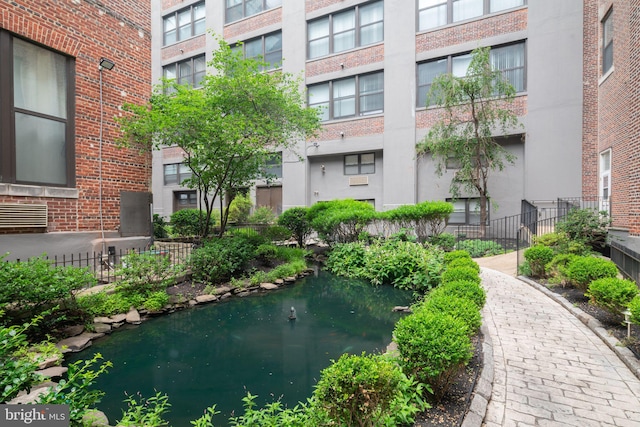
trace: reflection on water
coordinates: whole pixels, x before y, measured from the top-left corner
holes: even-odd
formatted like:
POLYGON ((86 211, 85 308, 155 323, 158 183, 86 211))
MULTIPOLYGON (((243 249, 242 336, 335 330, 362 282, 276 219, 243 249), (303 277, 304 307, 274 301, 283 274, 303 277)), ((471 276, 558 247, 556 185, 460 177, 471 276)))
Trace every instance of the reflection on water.
POLYGON ((208 406, 215 403, 222 414, 215 419, 215 426, 222 426, 233 411, 242 412, 242 399, 248 391, 259 396, 258 405, 280 399, 290 407, 310 397, 321 370, 342 354, 383 351, 390 341, 393 327, 400 315, 390 311, 394 305, 407 305, 411 294, 388 287, 374 287, 362 282, 342 279, 321 271, 318 277, 309 277, 279 290, 181 311, 149 321, 96 342, 86 351, 70 356, 69 361, 88 358, 98 352, 113 363, 113 368, 99 380, 97 387, 107 393, 99 407, 107 414, 112 424, 121 417, 125 395, 139 392, 146 397, 154 395, 156 390, 168 394, 171 407, 167 418, 174 427, 189 426, 189 421, 198 418, 208 406), (291 308, 295 309, 295 320, 290 320, 291 308))

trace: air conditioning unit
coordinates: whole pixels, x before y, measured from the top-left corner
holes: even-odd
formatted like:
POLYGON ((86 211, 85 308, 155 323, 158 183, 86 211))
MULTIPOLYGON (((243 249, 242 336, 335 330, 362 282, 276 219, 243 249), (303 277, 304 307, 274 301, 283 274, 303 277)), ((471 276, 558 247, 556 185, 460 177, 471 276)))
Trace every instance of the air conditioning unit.
POLYGON ((47 204, 18 204, 0 203, 0 228, 47 228, 47 204))

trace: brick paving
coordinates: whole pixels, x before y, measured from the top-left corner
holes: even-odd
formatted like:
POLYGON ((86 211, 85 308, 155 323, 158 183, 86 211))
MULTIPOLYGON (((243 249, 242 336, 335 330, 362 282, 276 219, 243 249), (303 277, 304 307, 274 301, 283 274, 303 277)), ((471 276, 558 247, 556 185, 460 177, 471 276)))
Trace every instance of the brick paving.
POLYGON ((487 294, 487 303, 483 311, 484 329, 493 350, 492 356, 484 362, 493 363, 493 370, 486 366, 493 373, 492 389, 482 425, 486 427, 509 426, 523 427, 528 426, 576 426, 580 427, 601 426, 640 426, 640 381, 609 346, 571 311, 571 307, 565 307, 535 287, 514 277, 515 257, 501 260, 497 258, 480 263, 483 267, 481 275, 487 294))

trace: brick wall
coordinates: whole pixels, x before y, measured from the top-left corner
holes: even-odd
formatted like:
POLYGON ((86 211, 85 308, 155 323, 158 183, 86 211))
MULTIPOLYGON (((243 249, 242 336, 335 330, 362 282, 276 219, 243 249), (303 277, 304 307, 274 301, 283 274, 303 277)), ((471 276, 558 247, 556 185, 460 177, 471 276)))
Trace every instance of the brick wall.
POLYGON ((338 71, 342 69, 347 70, 351 68, 378 63, 380 64, 380 69, 382 69, 384 64, 384 44, 380 44, 356 49, 343 54, 337 54, 307 62, 305 74, 307 78, 338 71))
POLYGON ((279 8, 272 9, 230 24, 224 27, 224 39, 235 39, 241 35, 282 22, 282 7, 277 7, 279 8))
POLYGON ((125 102, 144 103, 148 101, 151 89, 150 1, 111 0, 107 2, 92 0, 0 0, 0 27, 32 41, 54 49, 75 58, 76 90, 75 144, 76 156, 76 187, 79 198, 31 198, 0 196, 0 202, 46 203, 49 208, 49 231, 90 231, 99 229, 99 160, 99 80, 98 61, 103 56, 115 61, 116 66, 112 71, 103 70, 103 99, 104 113, 103 142, 103 206, 105 230, 115 230, 119 227, 120 191, 151 191, 151 157, 148 151, 141 154, 137 148, 119 149, 114 142, 121 134, 113 118, 122 115, 121 105, 125 102))
POLYGON ((583 109, 582 168, 583 172, 582 187, 583 198, 598 195, 598 163, 599 159, 598 146, 598 80, 600 75, 599 54, 599 35, 598 6, 596 1, 585 1, 583 7, 583 109))

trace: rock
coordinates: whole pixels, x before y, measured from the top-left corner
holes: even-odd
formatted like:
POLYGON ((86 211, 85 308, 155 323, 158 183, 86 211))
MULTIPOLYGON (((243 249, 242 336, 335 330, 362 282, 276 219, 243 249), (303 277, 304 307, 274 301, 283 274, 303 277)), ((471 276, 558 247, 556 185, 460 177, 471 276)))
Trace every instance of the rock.
POLYGON ((107 416, 102 412, 96 409, 90 409, 85 412, 82 418, 82 425, 90 427, 109 427, 109 422, 107 416))
POLYGON ((396 306, 391 310, 394 312, 407 312, 407 313, 411 312, 411 311, 410 307, 406 306, 396 306))
POLYGON ((140 314, 135 308, 132 308, 126 315, 125 319, 127 323, 134 324, 139 324, 141 323, 141 319, 140 314))
POLYGON ((125 322, 116 322, 118 323, 114 323, 110 326, 112 326, 112 329, 116 329, 121 327, 124 323, 125 322))
POLYGON ((219 295, 223 295, 227 293, 231 292, 231 288, 227 286, 223 286, 216 288, 213 292, 213 294, 219 296, 219 295))
POLYGON ((233 294, 230 292, 228 292, 220 296, 221 301, 223 299, 225 299, 231 297, 233 294))
POLYGON ((287 277, 284 279, 285 283, 292 283, 296 281, 296 277, 292 276, 288 277, 287 277))
POLYGON ((54 387, 58 384, 57 383, 48 381, 32 388, 30 393, 20 393, 17 397, 5 403, 12 404, 35 404, 41 395, 47 393, 49 388, 54 387))
POLYGON ((97 317, 92 321, 95 323, 110 324, 114 322, 112 318, 108 317, 97 317))
POLYGON ((195 297, 195 299, 198 304, 207 303, 209 303, 217 300, 219 298, 215 295, 200 295, 195 297))
POLYGON ((84 333, 84 325, 75 325, 67 327, 62 331, 64 335, 65 336, 70 337, 80 335, 83 331, 84 333))
POLYGON ((39 363, 38 367, 39 371, 50 367, 59 365, 61 361, 57 356, 53 356, 46 359, 39 363))
POLYGON ((111 323, 121 323, 126 321, 126 314, 119 314, 111 316, 110 317, 113 322, 111 323))
POLYGON ((196 300, 189 300, 189 306, 194 306, 198 304, 196 300))
POLYGON ((244 297, 249 295, 252 293, 249 291, 243 291, 236 294, 239 297, 244 297))
POLYGON ((100 323, 93 323, 93 328, 96 333, 110 333, 112 328, 110 324, 100 323))
POLYGON ((168 301, 168 303, 172 305, 179 304, 186 302, 186 298, 184 296, 180 295, 170 295, 168 301))
POLYGON ((58 366, 54 366, 42 370, 36 371, 37 373, 46 377, 53 378, 59 378, 66 373, 68 369, 67 367, 58 366))
POLYGON ((90 346, 93 339, 98 338, 105 335, 101 333, 95 333, 85 332, 80 335, 72 337, 67 338, 57 343, 56 346, 58 348, 64 353, 73 352, 78 352, 90 346))
POLYGON ((279 286, 284 284, 285 283, 283 279, 277 279, 273 282, 277 285, 279 285, 279 286))
POLYGON ((271 290, 278 289, 278 287, 276 284, 270 283, 261 283, 260 286, 261 289, 267 290, 271 290))

